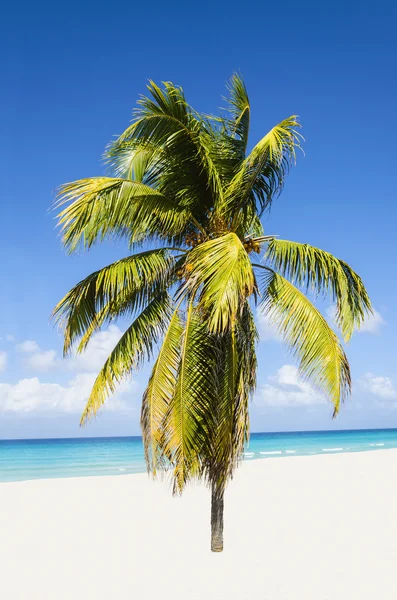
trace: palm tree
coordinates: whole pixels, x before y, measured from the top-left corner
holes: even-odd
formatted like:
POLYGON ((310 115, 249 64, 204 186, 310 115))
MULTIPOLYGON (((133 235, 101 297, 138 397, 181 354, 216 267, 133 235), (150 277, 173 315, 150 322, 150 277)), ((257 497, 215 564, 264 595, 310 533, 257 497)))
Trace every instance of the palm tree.
POLYGON ((372 307, 360 277, 343 261, 318 248, 265 235, 261 219, 283 187, 284 181, 300 143, 297 116, 291 116, 274 127, 247 153, 251 108, 242 78, 234 75, 228 87, 228 109, 221 118, 199 114, 187 103, 182 89, 170 83, 148 85, 149 97, 141 97, 131 125, 105 152, 111 176, 83 179, 61 186, 57 204, 64 245, 70 253, 110 238, 127 239, 131 252, 128 256, 89 275, 66 294, 53 312, 64 332, 64 352, 83 352, 95 331, 122 316, 132 321, 104 364, 94 384, 80 423, 94 416, 122 379, 145 362, 157 356, 142 401, 141 422, 147 469, 154 476, 165 469, 172 472, 174 493, 180 494, 192 478, 203 478, 211 489, 211 550, 223 550, 223 503, 225 486, 241 459, 249 433, 249 400, 255 388, 257 332, 253 310, 256 306, 274 323, 297 359, 301 374, 330 397, 335 416, 351 388, 349 364, 337 336, 304 293, 329 294, 336 305, 336 323, 347 341, 372 307))

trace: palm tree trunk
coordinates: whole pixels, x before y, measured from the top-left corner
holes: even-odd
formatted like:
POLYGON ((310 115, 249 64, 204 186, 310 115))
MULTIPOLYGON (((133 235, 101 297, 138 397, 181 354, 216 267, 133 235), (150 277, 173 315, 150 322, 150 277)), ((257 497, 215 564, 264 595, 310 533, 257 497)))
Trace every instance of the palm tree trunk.
POLYGON ((223 552, 223 523, 224 501, 224 491, 220 491, 213 486, 211 492, 211 548, 212 552, 223 552))

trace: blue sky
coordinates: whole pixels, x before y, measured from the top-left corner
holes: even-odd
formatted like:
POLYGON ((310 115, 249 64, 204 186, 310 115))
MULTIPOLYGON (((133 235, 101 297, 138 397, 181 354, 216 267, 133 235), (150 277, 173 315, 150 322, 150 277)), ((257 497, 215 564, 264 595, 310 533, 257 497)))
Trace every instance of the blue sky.
POLYGON ((129 3, 72 2, 62 5, 38 1, 3 8, 0 40, 4 83, 0 101, 2 120, 1 163, 2 167, 0 260, 0 438, 53 436, 138 434, 140 398, 148 371, 138 373, 90 426, 82 432, 78 429, 78 415, 96 370, 121 331, 115 327, 98 335, 86 357, 61 361, 61 337, 49 322, 52 308, 70 287, 89 272, 122 256, 126 248, 107 243, 86 255, 67 257, 62 249, 50 208, 56 187, 63 182, 104 173, 100 160, 105 144, 128 125, 138 95, 144 92, 147 79, 170 80, 184 87, 189 101, 199 110, 214 113, 221 104, 225 81, 238 69, 246 80, 252 104, 252 144, 276 123, 291 114, 299 113, 303 128, 306 157, 301 156, 265 225, 267 232, 321 247, 348 261, 364 278, 377 314, 346 348, 351 362, 354 386, 353 396, 336 421, 331 421, 331 408, 311 387, 299 382, 291 358, 264 322, 259 350, 258 392, 252 404, 251 419, 253 431, 397 426, 397 323, 395 307, 396 146, 397 52, 395 37, 396 9, 393 2, 257 3, 242 11, 241 3, 129 3))

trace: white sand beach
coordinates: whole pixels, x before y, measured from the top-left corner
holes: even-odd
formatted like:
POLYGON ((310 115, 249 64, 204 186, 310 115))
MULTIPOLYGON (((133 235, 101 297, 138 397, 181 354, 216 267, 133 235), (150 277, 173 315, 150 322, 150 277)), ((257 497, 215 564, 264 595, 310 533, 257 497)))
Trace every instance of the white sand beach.
POLYGON ((397 449, 374 452, 261 460, 243 463, 227 492, 225 510, 225 551, 221 554, 210 553, 209 518, 209 492, 201 486, 190 487, 182 498, 172 498, 166 483, 152 483, 145 475, 32 481, 0 484, 0 599, 5 600, 140 600, 160 598, 164 600, 367 600, 397 598, 397 449))

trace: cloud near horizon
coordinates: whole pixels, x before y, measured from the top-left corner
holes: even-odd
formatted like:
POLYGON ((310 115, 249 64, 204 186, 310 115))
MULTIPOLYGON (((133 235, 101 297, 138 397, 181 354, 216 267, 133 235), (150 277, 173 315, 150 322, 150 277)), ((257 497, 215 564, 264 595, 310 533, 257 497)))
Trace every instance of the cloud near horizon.
MULTIPOLYGON (((71 413, 82 413, 91 389, 96 377, 95 373, 79 373, 65 385, 42 382, 36 377, 22 379, 15 384, 0 383, 0 411, 11 412, 31 412, 52 413, 56 412, 71 413)), ((106 402, 101 410, 131 410, 131 406, 126 402, 128 393, 133 390, 136 384, 133 380, 121 386, 119 391, 106 402)))
MULTIPOLYGON (((35 340, 26 340, 16 345, 17 351, 24 356, 25 367, 36 371, 47 372, 55 369, 64 373, 71 373, 71 378, 65 385, 55 382, 42 382, 38 376, 21 378, 17 383, 0 383, 0 411, 23 412, 41 411, 46 413, 51 412, 81 413, 84 407, 96 377, 110 353, 122 335, 122 331, 116 325, 111 325, 108 329, 97 333, 93 336, 84 354, 80 355, 73 355, 69 358, 63 360, 54 349, 42 350, 35 340)), ((126 402, 127 394, 137 386, 136 382, 132 378, 120 386, 119 390, 103 407, 110 410, 123 410, 132 409, 126 402)), ((0 352, 0 371, 5 369, 7 358, 6 352, 0 352)))
POLYGON ((93 335, 86 349, 83 354, 77 354, 72 350, 70 357, 64 358, 59 356, 55 349, 43 350, 35 340, 26 340, 16 345, 16 349, 21 353, 26 355, 25 362, 25 366, 36 371, 47 372, 56 369, 66 369, 71 371, 94 372, 99 372, 110 353, 119 340, 123 333, 116 325, 110 325, 106 330, 100 331, 93 335))
POLYGON ((269 382, 261 386, 254 400, 255 404, 259 406, 295 406, 323 404, 327 402, 326 398, 309 383, 304 381, 299 377, 298 368, 293 365, 286 364, 277 370, 276 374, 267 378, 269 382))
POLYGON ((359 382, 361 389, 384 400, 397 400, 397 390, 395 387, 391 378, 384 376, 378 376, 368 371, 364 376, 359 382))

